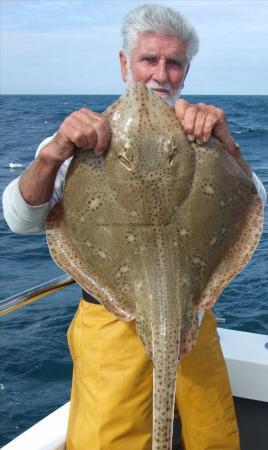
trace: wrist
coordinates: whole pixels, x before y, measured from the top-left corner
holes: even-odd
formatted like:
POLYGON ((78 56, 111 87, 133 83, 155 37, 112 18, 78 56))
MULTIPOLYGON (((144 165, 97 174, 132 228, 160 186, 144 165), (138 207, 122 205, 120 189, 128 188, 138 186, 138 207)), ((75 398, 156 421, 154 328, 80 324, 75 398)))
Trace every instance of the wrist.
POLYGON ((64 161, 65 159, 58 155, 57 148, 56 150, 55 145, 53 141, 41 150, 38 156, 38 159, 47 166, 58 170, 61 165, 64 161))
POLYGON ((227 150, 231 155, 237 159, 237 158, 241 156, 241 150, 239 144, 234 140, 232 136, 231 136, 226 140, 225 145, 225 146, 227 150))
POLYGON ((241 168, 243 169, 246 174, 251 176, 252 172, 250 167, 243 158, 242 155, 241 149, 238 143, 232 138, 231 139, 228 146, 227 147, 228 152, 234 157, 241 168))

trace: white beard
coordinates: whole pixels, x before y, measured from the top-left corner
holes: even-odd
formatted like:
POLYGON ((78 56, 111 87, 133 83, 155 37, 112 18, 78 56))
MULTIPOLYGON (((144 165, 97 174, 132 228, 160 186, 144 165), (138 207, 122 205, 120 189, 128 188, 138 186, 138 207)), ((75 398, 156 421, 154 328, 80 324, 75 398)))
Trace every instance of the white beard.
MULTIPOLYGON (((181 90, 181 86, 176 90, 173 89, 169 83, 158 83, 160 82, 150 80, 149 82, 145 83, 146 87, 152 89, 163 89, 168 90, 168 93, 164 94, 161 95, 156 92, 155 93, 157 94, 171 106, 175 106, 175 103, 180 94, 181 90)), ((133 77, 133 75, 128 62, 127 67, 127 80, 126 78, 127 87, 130 88, 134 86, 136 82, 133 77)))

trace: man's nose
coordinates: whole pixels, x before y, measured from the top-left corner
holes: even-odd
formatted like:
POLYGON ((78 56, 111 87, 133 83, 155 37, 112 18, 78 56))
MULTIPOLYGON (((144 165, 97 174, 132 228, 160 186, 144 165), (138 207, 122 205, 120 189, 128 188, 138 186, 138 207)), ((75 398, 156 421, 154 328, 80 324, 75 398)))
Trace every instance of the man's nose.
POLYGON ((164 60, 159 60, 155 68, 153 76, 154 80, 160 82, 158 83, 163 83, 167 82, 168 79, 167 72, 166 64, 164 60))

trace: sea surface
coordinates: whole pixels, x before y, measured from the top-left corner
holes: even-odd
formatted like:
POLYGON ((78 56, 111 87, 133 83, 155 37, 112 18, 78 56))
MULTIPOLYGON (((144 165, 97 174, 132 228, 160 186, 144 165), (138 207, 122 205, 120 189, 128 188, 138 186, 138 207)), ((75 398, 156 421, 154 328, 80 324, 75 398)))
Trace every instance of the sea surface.
MULTIPOLYGON (((0 318, 0 447, 61 405, 69 400, 72 366, 66 340, 66 332, 77 307, 80 294, 79 286, 73 285, 57 293, 0 318)), ((1 96, 0 131, 0 194, 11 180, 19 176, 33 158, 38 144, 46 137, 52 135, 65 117, 77 108, 85 107, 101 112, 117 98, 117 96, 1 96), (10 163, 21 165, 16 168, 10 168, 10 163)), ((268 335, 268 215, 266 207, 264 231, 260 242, 249 264, 223 292, 215 307, 216 316, 226 321, 220 326, 268 335)), ((63 274, 50 258, 44 235, 26 236, 12 234, 5 223, 1 206, 0 216, 0 299, 4 299, 12 295, 63 274)), ((190 96, 185 98, 192 102, 204 102, 215 105, 224 109, 232 132, 242 149, 245 158, 268 189, 268 96, 190 96)))

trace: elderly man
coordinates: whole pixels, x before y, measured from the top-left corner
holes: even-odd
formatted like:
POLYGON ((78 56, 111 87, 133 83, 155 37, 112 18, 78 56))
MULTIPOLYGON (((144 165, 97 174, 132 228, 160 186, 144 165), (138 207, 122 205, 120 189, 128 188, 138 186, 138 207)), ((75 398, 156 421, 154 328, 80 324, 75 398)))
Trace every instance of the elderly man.
MULTIPOLYGON (((67 450, 151 450, 152 396, 152 364, 136 334, 134 322, 124 323, 108 312, 91 296, 85 293, 67 334, 74 365, 69 424, 67 438, 67 450)), ((192 26, 177 12, 159 5, 145 5, 134 10, 126 17, 123 27, 124 48, 120 55, 122 78, 130 86, 137 81, 142 81, 170 104, 175 105, 176 113, 190 141, 207 142, 212 135, 218 138, 247 173, 251 172, 228 128, 223 111, 213 106, 200 103, 193 105, 184 100, 176 100, 184 84, 192 57, 198 52, 198 38, 192 26)), ((190 354, 181 360, 177 376, 176 404, 181 418, 184 449, 191 450, 240 449, 239 437, 233 403, 225 364, 217 336, 215 319, 212 312, 207 312, 202 320, 198 342, 190 354)), ((7 222, 14 232, 33 233, 43 229, 46 217, 53 205, 62 197, 65 174, 71 158, 76 148, 93 149, 99 155, 108 150, 111 137, 109 122, 105 116, 84 108, 73 113, 65 119, 54 136, 43 141, 38 149, 36 158, 19 179, 13 181, 6 189, 4 195, 4 211, 7 222)), ((263 197, 262 186, 256 175, 252 175, 258 190, 263 197)))

